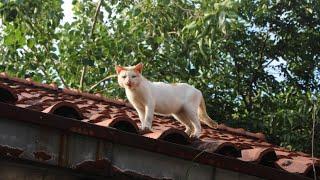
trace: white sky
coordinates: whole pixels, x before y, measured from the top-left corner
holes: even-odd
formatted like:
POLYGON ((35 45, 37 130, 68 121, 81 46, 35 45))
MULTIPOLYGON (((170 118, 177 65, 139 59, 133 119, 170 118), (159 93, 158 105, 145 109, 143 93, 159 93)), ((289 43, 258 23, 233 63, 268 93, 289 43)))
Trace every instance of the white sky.
POLYGON ((67 22, 71 23, 73 20, 72 4, 72 0, 64 0, 64 2, 62 6, 64 15, 64 17, 62 21, 63 24, 67 22))
MULTIPOLYGON (((64 15, 64 17, 61 22, 63 24, 67 22, 70 23, 74 21, 73 18, 72 4, 72 0, 64 0, 62 6, 63 11, 64 15)), ((92 2, 96 3, 99 1, 97 0, 92 0, 92 2)), ((103 8, 102 11, 104 11, 103 8)))

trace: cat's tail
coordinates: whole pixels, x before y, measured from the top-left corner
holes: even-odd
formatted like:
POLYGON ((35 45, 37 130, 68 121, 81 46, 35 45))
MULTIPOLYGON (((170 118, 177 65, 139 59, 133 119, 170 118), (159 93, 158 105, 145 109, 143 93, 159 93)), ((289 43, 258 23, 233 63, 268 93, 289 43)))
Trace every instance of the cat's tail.
POLYGON ((202 96, 201 101, 198 109, 198 113, 200 121, 204 123, 210 127, 212 128, 216 128, 218 127, 218 123, 213 120, 209 117, 207 113, 206 108, 205 102, 203 97, 202 96))

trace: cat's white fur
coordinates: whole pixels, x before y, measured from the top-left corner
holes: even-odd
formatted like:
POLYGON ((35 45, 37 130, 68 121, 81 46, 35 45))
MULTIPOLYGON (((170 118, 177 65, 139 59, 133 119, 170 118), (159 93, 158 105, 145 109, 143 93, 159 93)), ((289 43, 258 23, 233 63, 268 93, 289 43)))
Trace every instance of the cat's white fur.
POLYGON ((143 65, 141 63, 135 66, 126 67, 116 66, 116 70, 118 75, 118 82, 121 87, 125 88, 126 95, 129 101, 137 111, 141 122, 141 127, 143 131, 151 130, 154 113, 168 115, 172 115, 177 120, 183 124, 186 128, 185 132, 192 137, 199 137, 201 132, 201 126, 200 121, 201 121, 213 128, 217 127, 217 123, 210 118, 207 114, 203 97, 201 91, 188 84, 184 83, 171 84, 160 82, 151 82, 141 75, 143 65))

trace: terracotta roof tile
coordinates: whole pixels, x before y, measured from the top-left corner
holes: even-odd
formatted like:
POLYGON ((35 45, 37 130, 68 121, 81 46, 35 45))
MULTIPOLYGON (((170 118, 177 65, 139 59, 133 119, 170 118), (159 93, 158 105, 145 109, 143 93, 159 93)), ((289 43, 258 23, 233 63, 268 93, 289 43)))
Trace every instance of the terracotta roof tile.
POLYGON ((16 102, 18 99, 17 93, 14 89, 10 87, 6 84, 1 84, 0 82, 0 92, 2 95, 0 98, 1 101, 4 102, 12 104, 16 102))
POLYGON ((50 113, 64 116, 80 120, 84 118, 81 111, 80 110, 77 105, 66 101, 62 102, 58 102, 43 110, 41 111, 45 113, 50 113))
POLYGON ((204 140, 206 141, 199 140, 195 140, 197 141, 193 141, 192 146, 196 148, 207 152, 220 154, 233 157, 240 157, 241 155, 240 151, 235 144, 232 143, 227 141, 221 140, 204 140))
POLYGON ((152 131, 148 133, 144 133, 143 135, 150 138, 163 140, 179 144, 183 144, 185 145, 190 143, 190 141, 188 135, 183 131, 179 129, 173 127, 161 126, 157 126, 153 127, 152 131))
MULTIPOLYGON (((304 161, 297 160, 291 159, 283 158, 276 161, 276 166, 286 171, 293 173, 297 173, 306 175, 310 174, 310 170, 311 172, 313 168, 312 161, 311 159, 304 161)), ((318 169, 317 173, 319 173, 320 166, 319 162, 315 162, 315 166, 317 170, 318 169)))
POLYGON ((95 123, 96 124, 102 126, 108 127, 112 127, 120 130, 137 134, 139 133, 139 129, 137 125, 133 120, 126 116, 118 116, 120 117, 113 118, 109 118, 105 119, 102 121, 95 123))
POLYGON ((267 147, 255 147, 251 149, 245 149, 241 150, 242 157, 240 159, 244 161, 254 162, 260 164, 261 164, 268 166, 273 167, 276 165, 274 164, 277 159, 276 153, 275 152, 273 148, 267 147))
MULTIPOLYGON (((262 164, 268 166, 275 167, 293 173, 303 174, 308 176, 312 170, 312 160, 310 155, 299 152, 293 152, 266 142, 265 135, 261 133, 252 133, 240 128, 232 128, 222 124, 219 125, 218 129, 212 129, 205 125, 202 126, 203 128, 200 139, 194 140, 190 139, 184 132, 185 128, 181 124, 170 117, 160 116, 155 116, 153 123, 152 132, 142 133, 139 129, 141 125, 137 114, 130 104, 122 100, 115 100, 106 98, 99 94, 90 94, 71 89, 60 89, 54 84, 48 85, 34 82, 30 79, 25 80, 23 79, 9 77, 6 73, 0 73, 0 88, 8 90, 13 97, 16 98, 14 102, 16 106, 59 115, 65 115, 68 117, 80 119, 84 122, 114 128, 133 133, 140 134, 144 137, 163 140, 181 144, 195 148, 207 152, 220 154, 237 158, 243 161, 262 164)), ((36 156, 44 160, 49 158, 49 155, 43 152, 39 152, 36 156)), ((79 164, 79 169, 83 166, 92 166, 93 161, 83 164, 79 164)), ((316 167, 320 166, 319 159, 315 159, 316 167)), ((0 147, 2 150, 8 147, 0 147)), ((72 130, 76 132, 77 128, 72 130)), ((89 134, 94 132, 87 132, 89 134)))

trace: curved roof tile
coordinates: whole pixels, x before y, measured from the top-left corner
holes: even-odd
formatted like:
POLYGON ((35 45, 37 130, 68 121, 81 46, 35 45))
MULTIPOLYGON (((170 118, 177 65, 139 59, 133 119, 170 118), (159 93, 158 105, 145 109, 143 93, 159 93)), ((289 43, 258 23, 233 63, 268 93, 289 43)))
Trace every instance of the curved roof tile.
POLYGON ((108 127, 112 127, 120 130, 133 133, 138 134, 139 130, 139 129, 136 123, 128 117, 124 116, 120 116, 120 117, 105 119, 102 121, 95 123, 96 124, 102 126, 108 127))
POLYGON ((245 149, 241 150, 241 154, 242 156, 240 159, 244 161, 254 162, 260 164, 261 164, 272 167, 276 166, 274 164, 277 159, 276 153, 275 152, 273 148, 267 147, 255 147, 251 149, 245 149))
POLYGON ((198 149, 208 152, 220 154, 232 157, 240 157, 241 155, 240 151, 236 146, 236 145, 230 142, 221 140, 217 140, 205 141, 198 140, 193 142, 192 141, 192 146, 198 149))
MULTIPOLYGON (((306 161, 297 160, 286 158, 282 158, 277 161, 276 162, 276 166, 286 171, 293 173, 297 173, 306 175, 310 174, 310 171, 313 172, 313 167, 312 160, 305 159, 306 161)), ((315 164, 315 168, 319 170, 320 168, 319 160, 318 162, 314 162, 315 164)), ((317 171, 318 173, 320 172, 318 171, 317 171)))
POLYGON ((144 133, 143 136, 155 139, 159 139, 162 140, 179 144, 189 144, 190 142, 188 135, 183 131, 176 128, 170 127, 162 127, 161 129, 157 128, 152 129, 152 131, 150 132, 144 133))
POLYGON ((41 112, 54 114, 66 117, 73 118, 80 120, 83 119, 83 116, 79 108, 75 104, 68 102, 58 102, 47 108, 41 112))
POLYGON ((18 97, 16 93, 13 89, 8 86, 4 84, 0 83, 0 102, 3 102, 13 104, 18 100, 18 97))

